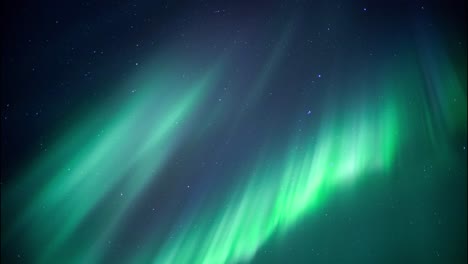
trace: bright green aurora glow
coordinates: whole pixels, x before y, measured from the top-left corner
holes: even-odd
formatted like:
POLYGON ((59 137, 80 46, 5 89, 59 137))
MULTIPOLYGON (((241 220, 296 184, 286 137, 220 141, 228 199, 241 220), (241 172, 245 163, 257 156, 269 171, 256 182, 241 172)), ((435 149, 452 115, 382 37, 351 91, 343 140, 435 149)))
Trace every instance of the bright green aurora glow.
MULTIPOLYGON (((370 83, 354 81, 340 83, 356 90, 374 88, 378 96, 350 96, 343 102, 331 98, 329 103, 313 112, 321 114, 306 125, 293 124, 280 138, 266 136, 255 151, 242 147, 237 169, 221 170, 222 176, 233 178, 232 184, 218 190, 204 189, 200 199, 194 199, 192 207, 171 218, 170 230, 164 230, 154 221, 154 227, 139 235, 138 244, 122 257, 121 261, 127 263, 181 264, 188 263, 212 264, 248 262, 270 240, 284 238, 296 223, 313 215, 318 208, 327 206, 329 198, 351 189, 359 190, 359 184, 371 177, 378 177, 382 184, 398 169, 408 147, 420 144, 426 149, 436 149, 444 161, 453 159, 449 140, 454 134, 466 133, 466 76, 458 72, 445 55, 440 53, 419 55, 409 52, 398 57, 386 60, 384 67, 375 71, 375 80, 370 83)), ((120 234, 119 230, 133 214, 138 201, 165 177, 185 186, 169 165, 179 158, 176 154, 180 149, 192 147, 210 149, 205 139, 227 126, 234 128, 226 134, 234 134, 248 116, 233 105, 215 108, 211 106, 213 100, 229 68, 232 57, 224 56, 206 69, 202 69, 191 79, 182 79, 174 68, 190 66, 152 65, 117 90, 122 92, 85 114, 43 153, 23 170, 21 180, 13 183, 2 197, 9 199, 8 208, 19 204, 18 215, 2 225, 10 227, 2 235, 2 245, 19 236, 38 263, 106 263, 107 246, 120 234), (225 113, 235 113, 227 119, 219 118, 225 113), (201 120, 210 119, 209 125, 201 120)), ((285 46, 291 39, 292 27, 288 26, 272 49, 260 74, 255 78, 252 93, 242 95, 249 106, 261 103, 271 81, 281 68, 281 62, 285 56, 285 46)), ((203 173, 211 174, 207 171, 183 171, 194 179, 203 173)), ((302 119, 305 113, 298 110, 290 119, 302 119)), ((153 203, 171 203, 166 200, 153 203)))

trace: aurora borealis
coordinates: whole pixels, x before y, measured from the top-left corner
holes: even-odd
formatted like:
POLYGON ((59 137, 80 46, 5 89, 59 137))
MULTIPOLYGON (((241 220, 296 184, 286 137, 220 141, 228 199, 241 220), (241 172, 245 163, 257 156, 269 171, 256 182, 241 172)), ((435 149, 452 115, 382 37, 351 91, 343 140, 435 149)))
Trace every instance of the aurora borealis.
POLYGON ((73 1, 65 3, 50 1, 19 4, 5 1, 3 15, 5 43, 2 47, 2 96, 1 263, 168 263, 465 263, 467 259, 467 192, 466 149, 467 117, 466 4, 462 1, 277 1, 118 1, 105 3, 73 1))

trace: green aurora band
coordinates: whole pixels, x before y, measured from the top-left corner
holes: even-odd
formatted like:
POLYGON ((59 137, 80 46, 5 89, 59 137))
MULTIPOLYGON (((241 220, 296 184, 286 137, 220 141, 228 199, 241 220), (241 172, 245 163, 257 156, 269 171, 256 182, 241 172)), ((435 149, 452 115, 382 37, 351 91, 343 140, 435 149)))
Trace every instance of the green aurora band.
MULTIPOLYGON (((451 135, 466 133, 466 79, 463 69, 458 72, 444 54, 423 54, 419 57, 410 51, 404 59, 398 58, 387 61, 388 68, 380 69, 380 78, 372 84, 383 94, 377 102, 365 97, 350 99, 346 106, 330 103, 321 119, 318 132, 312 133, 313 128, 306 129, 301 133, 293 133, 281 143, 273 143, 267 137, 255 161, 248 166, 232 173, 239 175, 239 182, 223 197, 202 202, 174 222, 179 222, 161 246, 157 246, 158 234, 148 232, 144 246, 134 252, 125 260, 129 263, 236 263, 252 259, 261 246, 274 237, 287 235, 288 229, 319 206, 326 206, 327 198, 345 188, 355 188, 364 175, 384 177, 394 170, 398 155, 415 137, 433 147, 446 146, 451 135)), ((3 197, 23 206, 21 212, 2 237, 3 244, 19 234, 41 263, 98 263, 102 262, 105 245, 128 215, 130 205, 145 191, 145 186, 157 178, 159 169, 170 161, 172 152, 193 137, 192 130, 197 130, 198 109, 207 101, 229 61, 224 57, 194 83, 181 81, 163 66, 154 66, 158 74, 148 71, 124 86, 125 93, 107 102, 84 118, 66 133, 45 153, 24 170, 22 180, 12 185, 3 197), (103 201, 121 196, 124 201, 102 207, 103 201), (14 194, 20 190, 37 190, 23 198, 14 194), (90 225, 89 234, 78 234, 79 226, 90 225), (128 100, 128 92, 136 89, 128 100)), ((261 87, 269 85, 264 73, 258 82, 261 87)), ((254 103, 262 97, 255 94, 245 96, 254 103)), ((440 149, 442 156, 450 157, 450 149, 440 149)), ((275 50, 273 57, 280 57, 275 50)))

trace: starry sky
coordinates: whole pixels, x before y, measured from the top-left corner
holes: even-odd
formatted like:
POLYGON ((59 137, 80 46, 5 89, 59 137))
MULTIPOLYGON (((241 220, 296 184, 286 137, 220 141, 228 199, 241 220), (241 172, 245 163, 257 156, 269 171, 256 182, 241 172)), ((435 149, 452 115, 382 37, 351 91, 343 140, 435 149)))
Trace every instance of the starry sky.
POLYGON ((241 263, 467 263, 467 75, 466 3, 462 1, 342 1, 200 1, 2 1, 1 122, 1 263, 65 263, 210 264, 241 263))

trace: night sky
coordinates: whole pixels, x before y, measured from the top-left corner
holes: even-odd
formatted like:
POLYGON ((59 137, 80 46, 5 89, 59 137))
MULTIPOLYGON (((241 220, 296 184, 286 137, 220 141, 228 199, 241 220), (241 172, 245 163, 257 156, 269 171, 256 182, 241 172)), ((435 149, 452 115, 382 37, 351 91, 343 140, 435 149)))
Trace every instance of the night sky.
POLYGON ((22 1, 2 0, 1 116, 1 263, 141 263, 157 264, 288 263, 467 263, 467 33, 465 1, 334 1, 46 1, 22 1))

